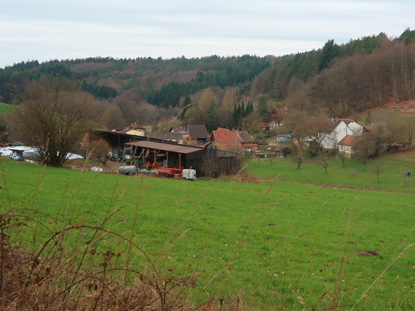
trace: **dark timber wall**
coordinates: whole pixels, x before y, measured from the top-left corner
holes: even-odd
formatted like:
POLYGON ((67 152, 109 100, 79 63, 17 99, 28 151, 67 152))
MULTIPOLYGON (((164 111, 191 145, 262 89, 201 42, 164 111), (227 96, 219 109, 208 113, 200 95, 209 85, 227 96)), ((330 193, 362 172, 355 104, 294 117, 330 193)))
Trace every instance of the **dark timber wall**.
POLYGON ((207 176, 215 178, 224 175, 234 175, 238 173, 241 167, 241 156, 236 153, 218 150, 208 145, 203 152, 199 152, 186 155, 186 165, 189 169, 191 167, 197 171, 198 176, 207 176))

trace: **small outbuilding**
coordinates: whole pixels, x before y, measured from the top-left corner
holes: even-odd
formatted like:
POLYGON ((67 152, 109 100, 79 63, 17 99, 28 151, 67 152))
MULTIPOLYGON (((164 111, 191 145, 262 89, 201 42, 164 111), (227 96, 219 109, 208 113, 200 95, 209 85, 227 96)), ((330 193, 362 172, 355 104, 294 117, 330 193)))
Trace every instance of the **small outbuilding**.
POLYGON ((291 154, 291 152, 290 148, 283 146, 279 146, 274 150, 275 152, 275 156, 278 158, 284 158, 291 154))
POLYGON ((339 153, 344 155, 347 158, 351 158, 353 153, 352 144, 355 136, 351 135, 346 135, 339 143, 339 153))

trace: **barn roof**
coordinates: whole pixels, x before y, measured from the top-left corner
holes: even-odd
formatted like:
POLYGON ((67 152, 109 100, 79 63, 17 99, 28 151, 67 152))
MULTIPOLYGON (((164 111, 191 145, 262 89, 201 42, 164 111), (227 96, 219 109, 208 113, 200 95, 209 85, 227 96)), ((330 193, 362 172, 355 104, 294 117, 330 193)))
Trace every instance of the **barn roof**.
POLYGON ((186 130, 189 132, 192 139, 207 139, 208 137, 209 136, 205 125, 201 124, 203 125, 187 125, 187 126, 186 130))
POLYGON ((214 131, 212 132, 210 140, 222 145, 233 146, 242 148, 240 141, 240 139, 237 133, 238 132, 228 131, 223 131, 219 130, 221 131, 214 131))
POLYGON ((152 149, 165 151, 186 154, 197 152, 203 150, 203 148, 194 147, 175 144, 171 144, 155 142, 151 141, 138 141, 134 142, 127 143, 127 145, 129 145, 144 148, 148 148, 152 149))

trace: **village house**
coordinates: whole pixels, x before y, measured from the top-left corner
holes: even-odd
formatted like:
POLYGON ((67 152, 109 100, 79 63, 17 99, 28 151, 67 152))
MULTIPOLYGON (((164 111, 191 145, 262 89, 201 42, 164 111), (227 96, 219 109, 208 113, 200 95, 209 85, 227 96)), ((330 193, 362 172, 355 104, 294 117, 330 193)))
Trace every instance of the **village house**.
POLYGON ((239 136, 237 132, 231 131, 229 129, 219 128, 215 131, 211 131, 213 132, 210 134, 209 140, 221 150, 229 151, 234 152, 239 152, 244 150, 239 136))
POLYGON ((270 126, 269 123, 265 122, 261 122, 260 125, 261 131, 266 132, 270 130, 270 126))
POLYGON ((209 135, 205 125, 201 124, 203 125, 190 125, 178 127, 171 129, 170 133, 175 133, 182 134, 183 136, 183 143, 190 145, 204 145, 208 140, 209 135))
POLYGON ((291 149, 286 146, 281 146, 283 145, 279 146, 274 149, 275 153, 275 156, 278 158, 284 158, 291 154, 291 149))
POLYGON ((241 144, 245 151, 252 152, 254 152, 258 150, 258 144, 256 144, 254 140, 250 136, 248 131, 237 131, 241 144))
POLYGON ((272 119, 271 127, 279 127, 283 125, 283 121, 287 114, 287 108, 281 108, 277 107, 273 109, 271 113, 272 119))
POLYGON ((291 135, 287 134, 285 135, 278 135, 275 140, 270 141, 268 144, 274 151, 277 158, 283 158, 289 156, 291 153, 291 148, 293 143, 291 135))
POLYGON ((190 143, 194 145, 202 145, 206 143, 208 141, 209 135, 205 125, 201 124, 203 125, 187 125, 186 130, 190 135, 190 143))
POLYGON ((339 150, 339 144, 347 135, 354 136, 359 136, 363 134, 363 132, 367 131, 365 127, 352 120, 348 119, 331 119, 331 125, 326 131, 318 133, 318 140, 323 150, 331 152, 335 152, 339 150))
POLYGON ((235 152, 247 151, 248 152, 254 152, 258 150, 258 145, 251 137, 248 131, 231 131, 228 129, 222 128, 218 128, 217 130, 212 132, 209 139, 212 143, 220 149, 223 150, 235 152))

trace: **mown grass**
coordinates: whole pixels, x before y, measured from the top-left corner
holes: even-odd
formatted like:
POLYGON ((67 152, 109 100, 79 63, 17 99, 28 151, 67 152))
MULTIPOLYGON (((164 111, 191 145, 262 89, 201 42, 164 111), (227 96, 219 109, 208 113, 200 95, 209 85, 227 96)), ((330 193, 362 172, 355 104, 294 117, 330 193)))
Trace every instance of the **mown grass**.
MULTIPOLYGON (((240 295, 258 309, 320 309, 337 305, 349 310, 375 281, 373 286, 356 308, 368 310, 392 308, 407 309, 415 304, 414 287, 415 251, 411 249, 401 258, 395 261, 401 251, 414 242, 415 207, 413 194, 378 193, 344 189, 331 189, 295 184, 266 181, 262 184, 199 181, 191 182, 176 180, 96 174, 66 169, 46 168, 6 160, 2 160, 3 177, 0 201, 2 209, 14 208, 17 212, 36 219, 54 232, 66 224, 81 223, 97 226, 113 209, 122 208, 107 224, 108 229, 133 239, 149 256, 162 275, 195 280, 197 285, 188 292, 188 299, 196 304, 213 295, 220 297, 240 295), (371 250, 378 256, 364 256, 371 250), (384 274, 383 270, 392 263, 384 274)), ((13 236, 22 244, 36 250, 50 234, 44 227, 27 218, 27 226, 13 236)), ((126 253, 129 244, 106 236, 97 242, 102 249, 126 253)), ((139 251, 132 249, 128 264, 142 270, 151 269, 147 261, 139 251)), ((87 246, 92 236, 87 231, 80 231, 68 242, 87 246)))
POLYGON ((415 192, 415 176, 407 177, 403 177, 400 173, 410 171, 415 174, 415 152, 400 153, 402 154, 385 155, 379 159, 369 162, 364 170, 363 165, 354 159, 347 159, 343 169, 341 160, 334 158, 330 160, 327 174, 318 159, 307 159, 297 171, 297 164, 288 158, 282 159, 271 158, 259 159, 253 159, 248 162, 246 169, 247 172, 263 179, 272 179, 279 174, 279 180, 317 184, 333 185, 343 187, 355 187, 363 189, 368 189, 401 192, 415 192), (379 181, 375 171, 379 167, 380 168, 379 181))

